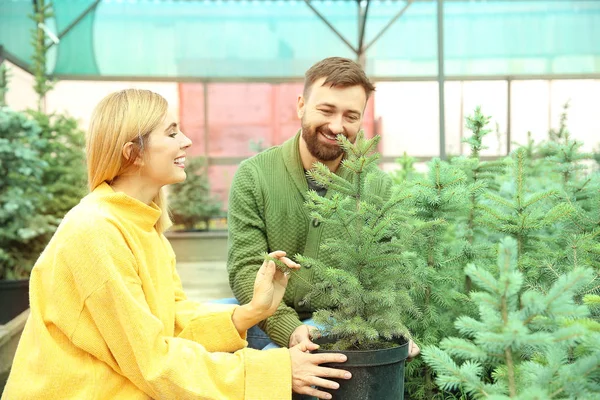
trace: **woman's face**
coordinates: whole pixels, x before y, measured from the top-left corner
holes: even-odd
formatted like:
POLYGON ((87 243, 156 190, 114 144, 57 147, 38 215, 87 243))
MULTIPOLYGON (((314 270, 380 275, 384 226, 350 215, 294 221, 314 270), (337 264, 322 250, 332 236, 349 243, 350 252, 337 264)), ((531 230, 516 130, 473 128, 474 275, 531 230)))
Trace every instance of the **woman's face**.
POLYGON ((167 185, 184 181, 187 175, 184 170, 185 164, 186 149, 192 145, 191 140, 180 131, 177 122, 172 113, 168 112, 163 121, 155 130, 151 132, 144 146, 144 150, 139 174, 150 184, 155 184, 160 187, 167 185))

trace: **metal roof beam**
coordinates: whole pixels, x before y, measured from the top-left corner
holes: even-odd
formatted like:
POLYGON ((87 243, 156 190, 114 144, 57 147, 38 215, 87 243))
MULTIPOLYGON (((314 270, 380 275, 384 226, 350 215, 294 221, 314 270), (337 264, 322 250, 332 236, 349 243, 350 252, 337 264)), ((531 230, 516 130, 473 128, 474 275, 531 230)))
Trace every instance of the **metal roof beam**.
POLYGON ((402 16, 414 0, 407 0, 407 4, 391 19, 388 23, 364 48, 364 50, 361 46, 361 52, 363 53, 367 51, 391 26, 402 16))
POLYGON ((338 31, 335 28, 310 2, 310 0, 304 0, 304 1, 307 5, 325 24, 351 49, 354 53, 358 55, 359 53, 358 49, 357 49, 338 31))
POLYGON ((362 0, 356 0, 358 5, 359 13, 359 27, 358 50, 359 53, 358 56, 359 57, 364 53, 366 49, 363 49, 364 40, 366 28, 368 13, 370 2, 369 0, 365 0, 367 5, 363 8, 362 4, 362 0))
POLYGON ((1 45, 0 46, 0 63, 7 61, 25 71, 32 75, 33 75, 29 65, 25 62, 21 60, 6 50, 6 48, 1 45))
MULTIPOLYGON (((97 7, 101 0, 96 0, 89 6, 62 31, 57 36, 59 40, 61 39, 69 32, 84 18, 97 7)), ((47 52, 56 42, 52 42, 45 47, 47 52)))
POLYGON ((439 97, 438 101, 439 111, 439 135, 440 157, 444 161, 446 158, 445 114, 445 72, 444 65, 445 61, 444 54, 444 13, 443 6, 444 8, 443 0, 437 0, 437 38, 438 58, 438 93, 439 97))

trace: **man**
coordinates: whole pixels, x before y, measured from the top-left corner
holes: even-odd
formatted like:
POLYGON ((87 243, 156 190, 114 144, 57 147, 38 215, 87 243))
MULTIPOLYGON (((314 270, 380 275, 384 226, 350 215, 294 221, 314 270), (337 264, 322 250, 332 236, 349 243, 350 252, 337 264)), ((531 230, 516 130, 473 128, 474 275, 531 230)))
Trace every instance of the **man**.
MULTIPOLYGON (((323 163, 333 172, 347 179, 352 179, 352 174, 340 164, 344 154, 336 139, 336 135, 343 134, 353 143, 361 126, 368 98, 375 89, 360 66, 351 60, 332 56, 317 63, 306 72, 303 93, 297 98, 297 114, 301 121, 301 130, 293 137, 280 146, 273 147, 241 163, 231 186, 228 216, 229 235, 228 266, 230 285, 237 299, 244 305, 252 298, 254 278, 263 260, 256 255, 280 248, 292 256, 297 253, 323 261, 326 266, 330 260, 319 256, 321 243, 326 239, 344 234, 342 230, 311 220, 304 204, 309 189, 316 190, 321 196, 329 196, 328 191, 305 176, 317 161, 323 163)), ((304 341, 310 341, 313 328, 301 321, 310 317, 313 311, 327 304, 305 303, 304 298, 310 289, 304 282, 313 282, 316 272, 307 266, 297 272, 301 279, 292 276, 282 302, 274 315, 258 324, 272 341, 283 347, 291 347, 304 341)), ((392 181, 380 170, 378 193, 384 196, 392 181)), ((418 347, 411 342, 409 357, 418 355, 418 347)), ((263 347, 252 342, 252 333, 248 332, 250 346, 263 347)))

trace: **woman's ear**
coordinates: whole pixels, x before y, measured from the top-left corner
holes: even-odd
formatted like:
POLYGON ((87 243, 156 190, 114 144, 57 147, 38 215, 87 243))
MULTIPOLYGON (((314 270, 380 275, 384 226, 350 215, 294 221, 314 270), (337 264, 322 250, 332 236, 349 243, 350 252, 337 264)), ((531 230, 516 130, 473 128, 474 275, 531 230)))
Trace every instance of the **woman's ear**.
POLYGON ((138 146, 132 142, 128 142, 123 146, 122 153, 123 157, 127 160, 132 164, 140 167, 144 165, 142 159, 136 154, 139 154, 134 147, 134 146, 138 146), (131 157, 134 157, 133 156, 137 157, 131 162, 131 157))

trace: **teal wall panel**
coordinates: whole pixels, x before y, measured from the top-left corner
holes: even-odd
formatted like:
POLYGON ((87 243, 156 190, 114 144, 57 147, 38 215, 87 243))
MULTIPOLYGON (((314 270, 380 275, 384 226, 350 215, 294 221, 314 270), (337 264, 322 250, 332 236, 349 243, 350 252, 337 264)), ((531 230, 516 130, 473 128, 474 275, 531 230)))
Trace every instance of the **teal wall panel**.
MULTIPOLYGON (((88 16, 62 40, 58 48, 55 74, 72 77, 83 76, 212 79, 264 79, 268 78, 299 79, 310 65, 322 58, 335 55, 355 58, 354 52, 325 25, 303 1, 189 0, 102 0, 94 12, 88 16)), ((444 29, 445 75, 477 77, 507 75, 579 75, 600 74, 600 1, 532 1, 505 0, 483 2, 446 0, 444 8, 444 29)), ((367 73, 376 78, 435 78, 437 71, 437 6, 435 1, 416 1, 367 52, 367 73)), ((28 0, 0 0, 0 44, 28 61, 30 53, 26 32, 32 25, 26 18, 28 0)), ((354 0, 328 1, 311 2, 355 48, 359 42, 357 4, 354 0)), ((365 37, 368 44, 406 3, 402 1, 371 1, 365 37)), ((93 0, 54 0, 58 32, 90 4, 93 0)))

